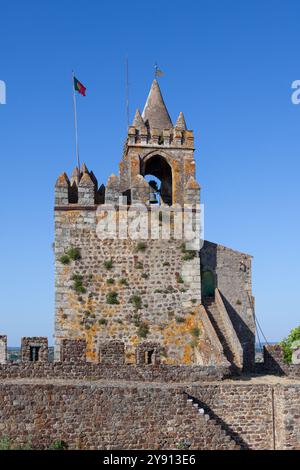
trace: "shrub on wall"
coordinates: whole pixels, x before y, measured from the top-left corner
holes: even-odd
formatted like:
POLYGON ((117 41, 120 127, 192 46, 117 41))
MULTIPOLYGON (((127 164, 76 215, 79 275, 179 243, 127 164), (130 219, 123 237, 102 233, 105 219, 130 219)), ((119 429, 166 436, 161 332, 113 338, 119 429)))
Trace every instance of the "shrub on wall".
POLYGON ((78 293, 86 293, 86 289, 83 285, 83 278, 81 275, 75 274, 72 276, 73 286, 74 290, 78 293))
POLYGON ((104 267, 109 270, 112 269, 113 265, 113 262, 111 257, 109 260, 104 261, 104 267))
POLYGON ((149 332, 149 327, 147 323, 143 322, 139 325, 137 333, 140 338, 146 338, 149 332))
POLYGON ((292 361, 292 354, 293 352, 292 347, 294 342, 300 340, 300 324, 299 326, 293 329, 292 329, 287 338, 284 338, 280 344, 283 350, 284 360, 286 363, 290 364, 292 361))
POLYGON ((75 261, 81 259, 81 253, 79 248, 75 247, 70 247, 65 254, 60 257, 60 262, 65 265, 70 263, 71 260, 75 261))
POLYGON ((112 291, 108 293, 106 297, 106 300, 108 304, 119 304, 118 297, 118 293, 116 291, 112 291))
POLYGON ((142 307, 142 300, 140 296, 138 295, 132 295, 129 300, 129 302, 133 304, 136 310, 141 309, 142 307))
POLYGON ((79 248, 77 247, 72 247, 67 251, 67 255, 68 255, 70 259, 75 261, 81 259, 81 253, 79 248))
POLYGON ((145 242, 138 242, 138 243, 135 250, 137 252, 143 252, 145 251, 147 246, 145 242))
POLYGON ((60 262, 65 265, 69 264, 70 263, 70 259, 68 255, 66 254, 62 255, 60 258, 60 262))

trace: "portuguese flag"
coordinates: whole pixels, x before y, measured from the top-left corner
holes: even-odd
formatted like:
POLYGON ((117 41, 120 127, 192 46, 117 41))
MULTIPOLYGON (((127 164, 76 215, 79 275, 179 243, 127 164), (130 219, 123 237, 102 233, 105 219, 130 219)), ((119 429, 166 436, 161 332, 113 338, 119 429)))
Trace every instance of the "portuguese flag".
POLYGON ((77 91, 84 96, 86 96, 85 91, 86 93, 86 88, 74 75, 74 90, 77 91))

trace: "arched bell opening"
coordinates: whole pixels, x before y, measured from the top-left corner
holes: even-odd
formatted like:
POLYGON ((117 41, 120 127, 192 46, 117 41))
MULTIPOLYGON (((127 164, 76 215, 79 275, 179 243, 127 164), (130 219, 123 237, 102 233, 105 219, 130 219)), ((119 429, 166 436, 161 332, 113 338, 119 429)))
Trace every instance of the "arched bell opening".
POLYGON ((168 205, 172 205, 172 171, 171 167, 164 157, 159 155, 155 155, 150 158, 141 164, 141 173, 145 178, 148 182, 152 188, 150 198, 150 203, 152 197, 152 202, 156 203, 155 198, 157 201, 157 203, 163 203, 168 205))

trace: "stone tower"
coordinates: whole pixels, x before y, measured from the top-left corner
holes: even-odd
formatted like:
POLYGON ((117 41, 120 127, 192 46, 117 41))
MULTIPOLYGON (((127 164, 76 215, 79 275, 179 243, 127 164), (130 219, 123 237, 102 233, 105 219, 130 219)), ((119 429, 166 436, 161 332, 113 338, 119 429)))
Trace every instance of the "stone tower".
POLYGON ((158 83, 154 79, 142 114, 137 110, 132 124, 129 128, 120 165, 120 175, 111 174, 106 185, 99 185, 95 176, 84 164, 80 170, 75 169, 70 179, 64 172, 58 178, 55 189, 55 247, 56 281, 55 358, 60 360, 60 344, 63 339, 85 338, 87 345, 87 354, 90 361, 97 362, 109 357, 113 363, 124 362, 141 364, 218 365, 231 365, 238 369, 251 367, 254 357, 254 333, 253 300, 251 290, 251 257, 208 242, 200 250, 199 235, 194 230, 199 224, 200 187, 195 178, 194 142, 193 131, 187 129, 184 116, 180 112, 174 126, 166 108, 158 83), (99 230, 107 220, 116 221, 113 230, 104 236, 99 230), (187 221, 191 221, 194 237, 187 237, 185 229, 179 237, 180 228, 187 226, 187 221), (144 228, 132 235, 130 224, 144 228))

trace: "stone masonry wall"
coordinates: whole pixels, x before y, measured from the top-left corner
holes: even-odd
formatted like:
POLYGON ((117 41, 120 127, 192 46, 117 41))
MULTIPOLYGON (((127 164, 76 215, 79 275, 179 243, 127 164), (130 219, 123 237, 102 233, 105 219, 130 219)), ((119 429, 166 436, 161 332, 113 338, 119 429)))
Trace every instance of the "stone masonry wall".
POLYGON ((0 436, 6 436, 15 447, 30 443, 35 448, 46 448, 60 439, 66 442, 70 449, 172 449, 181 448, 186 442, 190 449, 231 449, 236 447, 234 441, 228 440, 220 428, 200 415, 194 407, 189 405, 181 389, 175 388, 166 389, 159 386, 134 386, 72 385, 0 384, 0 405, 1 413, 0 436))
POLYGON ((220 291, 224 305, 227 311, 242 346, 244 353, 243 363, 245 369, 250 369, 254 366, 255 348, 255 323, 253 311, 253 303, 251 277, 251 257, 247 255, 207 241, 205 241, 200 253, 201 267, 202 271, 209 270, 213 272, 215 276, 215 285, 220 291))
MULTIPOLYGON (((96 361, 100 344, 108 340, 116 340, 125 342, 126 354, 126 362, 135 362, 135 349, 139 342, 146 341, 160 343, 162 348, 161 361, 169 364, 190 364, 196 362, 199 354, 195 354, 199 336, 206 337, 199 312, 200 298, 200 262, 197 256, 192 261, 183 259, 182 240, 144 240, 144 245, 139 245, 142 240, 120 239, 111 239, 101 240, 97 237, 96 228, 98 217, 95 210, 77 210, 55 210, 56 306, 55 332, 56 360, 59 360, 59 345, 62 338, 82 338, 87 340, 87 352, 89 360, 96 361), (80 249, 81 259, 63 265, 60 259, 72 246, 80 249), (198 262, 195 276, 188 277, 183 271, 185 263, 198 262), (75 287, 74 274, 77 275, 77 293, 75 287), (198 281, 198 290, 196 286, 196 277, 198 281)), ((204 356, 200 363, 206 364, 204 356)))
POLYGON ((187 388, 187 392, 199 400, 203 405, 205 409, 210 411, 218 422, 223 424, 231 436, 245 449, 273 449, 273 419, 272 396, 272 387, 268 385, 230 384, 224 384, 217 385, 193 386, 187 388))
POLYGON ((92 384, 82 383, 73 384, 62 381, 45 382, 24 380, 15 382, 11 379, 0 383, 0 406, 1 412, 0 437, 7 436, 15 446, 25 445, 30 440, 32 447, 45 448, 60 438, 65 441, 71 449, 175 449, 187 444, 190 449, 228 449, 240 444, 243 449, 299 449, 300 435, 300 418, 299 413, 300 401, 300 385, 219 384, 181 385, 122 383, 109 385, 98 382, 92 384), (186 399, 191 396, 204 408, 206 416, 200 414, 186 399))
POLYGON ((40 362, 48 362, 48 339, 45 337, 23 337, 21 341, 21 355, 22 361, 27 361, 36 360, 40 362), (37 349, 37 357, 31 357, 32 353, 31 352, 31 348, 37 349))
POLYGON ((263 350, 264 356, 264 360, 263 367, 266 372, 278 375, 286 375, 292 378, 300 378, 300 364, 288 364, 284 362, 283 350, 279 343, 274 345, 265 345, 263 350))
POLYGON ((274 397, 275 407, 276 444, 276 448, 284 450, 300 450, 300 384, 291 384, 284 386, 277 386, 274 397))
POLYGON ((4 379, 25 378, 49 379, 92 380, 90 381, 105 380, 118 380, 147 382, 156 381, 165 383, 169 383, 209 381, 219 381, 230 376, 229 368, 212 366, 208 367, 196 366, 186 366, 166 365, 160 364, 155 366, 142 364, 140 365, 125 364, 121 363, 122 358, 119 355, 120 363, 114 364, 105 362, 108 358, 101 358, 105 361, 99 364, 91 363, 76 363, 72 362, 68 363, 62 362, 49 363, 33 362, 15 362, 4 364, 0 364, 0 380, 4 379))

